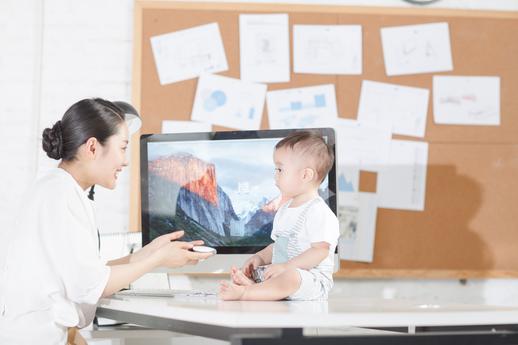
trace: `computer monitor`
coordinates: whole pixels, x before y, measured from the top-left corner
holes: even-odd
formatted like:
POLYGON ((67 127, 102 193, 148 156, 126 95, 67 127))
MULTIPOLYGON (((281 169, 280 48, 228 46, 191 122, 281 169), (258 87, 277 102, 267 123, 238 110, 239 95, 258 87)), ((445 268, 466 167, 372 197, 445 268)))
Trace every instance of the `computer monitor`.
MULTIPOLYGON (((283 138, 297 129, 279 130, 236 131, 142 135, 140 140, 141 166, 142 240, 144 245, 161 235, 179 229, 184 230, 186 235, 181 239, 187 241, 201 239, 208 246, 216 248, 218 254, 232 254, 255 253, 272 242, 270 236, 274 216, 277 209, 280 193, 275 185, 273 155, 275 145, 283 138)), ((319 188, 320 195, 336 215, 336 182, 335 165, 319 188)), ((335 144, 334 130, 329 128, 310 129, 319 133, 334 150, 335 144)))

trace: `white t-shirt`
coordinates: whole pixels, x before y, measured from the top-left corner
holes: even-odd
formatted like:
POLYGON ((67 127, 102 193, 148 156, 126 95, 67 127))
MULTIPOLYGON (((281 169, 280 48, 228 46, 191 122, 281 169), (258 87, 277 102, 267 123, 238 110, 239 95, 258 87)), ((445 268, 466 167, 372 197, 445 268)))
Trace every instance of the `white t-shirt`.
POLYGON ((97 303, 107 283, 111 269, 99 258, 97 228, 91 202, 72 176, 62 169, 56 168, 37 181, 23 199, 23 204, 8 238, 7 252, 4 267, 0 267, 0 344, 57 344, 66 342, 66 328, 74 326, 84 327, 92 321, 97 303))
POLYGON ((334 253, 337 245, 339 234, 339 224, 336 216, 327 205, 322 198, 318 197, 307 202, 297 207, 289 207, 292 200, 285 203, 276 213, 273 223, 271 237, 275 242, 280 235, 290 237, 294 245, 289 246, 294 250, 290 250, 288 260, 295 256, 299 255, 311 247, 311 243, 321 242, 325 242, 329 243, 329 252, 327 257, 318 265, 313 269, 320 272, 332 282, 332 275, 334 267, 334 253))

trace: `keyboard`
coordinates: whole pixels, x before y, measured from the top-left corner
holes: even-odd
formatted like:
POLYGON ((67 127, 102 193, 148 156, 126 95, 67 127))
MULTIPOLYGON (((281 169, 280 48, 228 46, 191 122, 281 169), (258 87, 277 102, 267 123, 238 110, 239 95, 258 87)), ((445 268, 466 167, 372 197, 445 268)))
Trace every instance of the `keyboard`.
POLYGON ((216 296, 215 292, 208 291, 194 290, 184 290, 162 289, 129 289, 125 290, 122 290, 116 293, 116 295, 123 296, 132 296, 155 297, 207 297, 216 296))

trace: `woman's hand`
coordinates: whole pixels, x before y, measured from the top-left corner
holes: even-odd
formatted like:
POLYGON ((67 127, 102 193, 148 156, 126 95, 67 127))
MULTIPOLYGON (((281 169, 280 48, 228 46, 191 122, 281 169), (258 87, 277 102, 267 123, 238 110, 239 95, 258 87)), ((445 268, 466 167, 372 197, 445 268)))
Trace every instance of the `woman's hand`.
POLYGON ((190 251, 195 244, 192 242, 185 242, 177 241, 173 242, 169 241, 161 246, 152 254, 155 258, 157 267, 163 267, 176 268, 181 267, 187 264, 196 264, 198 261, 203 260, 215 254, 213 253, 199 253, 190 251))
POLYGON ((242 271, 247 277, 252 278, 252 273, 257 267, 265 264, 263 260, 259 255, 256 254, 252 256, 243 264, 242 271))
MULTIPOLYGON (((180 238, 184 235, 184 231, 176 231, 157 237, 151 242, 135 253, 131 255, 130 262, 134 262, 139 261, 149 256, 155 252, 164 245, 165 245, 180 238)), ((193 246, 198 245, 203 245, 203 241, 199 240, 190 242, 193 246)))

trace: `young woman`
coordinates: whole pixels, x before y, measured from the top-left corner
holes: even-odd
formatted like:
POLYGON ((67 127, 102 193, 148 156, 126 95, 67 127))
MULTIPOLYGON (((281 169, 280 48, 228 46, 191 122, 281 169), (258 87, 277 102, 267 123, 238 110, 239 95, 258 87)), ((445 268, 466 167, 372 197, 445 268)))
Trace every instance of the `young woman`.
POLYGON ((5 264, 0 269, 0 344, 65 344, 67 340, 67 328, 86 326, 93 320, 97 301, 118 291, 146 273, 159 266, 176 267, 195 263, 212 255, 188 251, 195 245, 200 245, 202 241, 188 242, 175 241, 184 234, 180 231, 161 236, 134 254, 106 263, 99 258, 97 228, 91 203, 85 191, 93 185, 99 185, 111 189, 115 188, 118 175, 127 164, 126 151, 128 144, 128 130, 124 120, 124 114, 114 103, 101 99, 85 99, 74 104, 67 110, 62 119, 43 131, 43 148, 49 157, 60 161, 59 165, 31 186, 24 198, 12 230, 9 234, 5 264))

